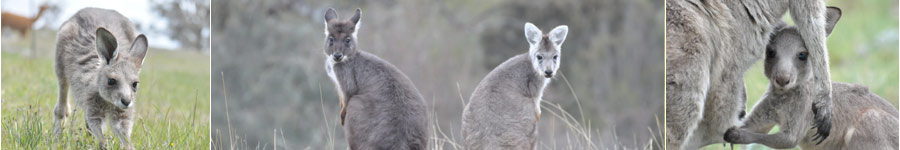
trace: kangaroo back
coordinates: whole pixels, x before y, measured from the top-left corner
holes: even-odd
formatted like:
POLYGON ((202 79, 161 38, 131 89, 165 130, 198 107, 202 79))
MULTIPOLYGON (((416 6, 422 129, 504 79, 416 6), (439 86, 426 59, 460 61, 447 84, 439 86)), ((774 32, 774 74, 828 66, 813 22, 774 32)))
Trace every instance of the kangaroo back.
POLYGON ((528 53, 518 55, 511 58, 501 64, 489 73, 477 86, 463 112, 462 127, 466 148, 471 149, 532 149, 536 148, 537 122, 540 117, 540 102, 544 89, 551 79, 558 72, 561 49, 561 45, 564 41, 569 28, 564 25, 556 27, 546 35, 530 22, 525 24, 525 36, 530 46, 528 53))

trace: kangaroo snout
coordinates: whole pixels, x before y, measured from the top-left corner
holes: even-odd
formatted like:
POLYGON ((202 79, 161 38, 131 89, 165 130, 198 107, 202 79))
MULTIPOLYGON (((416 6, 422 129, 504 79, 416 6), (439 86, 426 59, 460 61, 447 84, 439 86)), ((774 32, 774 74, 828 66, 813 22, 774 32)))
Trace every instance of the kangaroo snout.
POLYGON ((335 53, 334 55, 333 53, 333 60, 336 61, 341 61, 343 57, 343 55, 339 53, 335 53))
POLYGON ((786 77, 778 77, 780 78, 776 78, 775 80, 778 85, 783 87, 789 84, 790 82, 790 80, 786 77))
POLYGON ((127 107, 131 107, 132 101, 127 99, 122 99, 120 100, 124 107, 125 105, 126 109, 127 107))
POLYGON ((547 78, 549 78, 553 76, 553 71, 544 71, 545 75, 543 75, 547 78))

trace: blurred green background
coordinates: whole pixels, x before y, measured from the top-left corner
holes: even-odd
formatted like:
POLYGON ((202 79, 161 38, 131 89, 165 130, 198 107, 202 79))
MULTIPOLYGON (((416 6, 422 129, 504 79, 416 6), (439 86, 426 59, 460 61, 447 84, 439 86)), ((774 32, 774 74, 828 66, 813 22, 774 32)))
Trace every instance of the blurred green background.
MULTIPOLYGON (((830 61, 831 77, 833 82, 853 83, 868 86, 869 90, 880 96, 891 103, 894 107, 898 107, 898 90, 898 76, 898 50, 898 40, 898 31, 898 0, 867 0, 863 1, 849 0, 829 0, 826 5, 840 7, 843 14, 832 33, 827 39, 830 61)), ((747 110, 751 110, 762 95, 767 90, 769 81, 763 74, 763 62, 759 61, 747 73, 745 79, 748 97, 747 110)), ((770 149, 761 145, 751 144, 748 149, 770 149)), ((716 144, 705 147, 705 149, 723 149, 721 145, 716 144)), ((790 15, 786 15, 783 20, 791 23, 790 15)), ((744 148, 736 145, 736 147, 744 148)), ((772 130, 777 131, 777 128, 772 130)))

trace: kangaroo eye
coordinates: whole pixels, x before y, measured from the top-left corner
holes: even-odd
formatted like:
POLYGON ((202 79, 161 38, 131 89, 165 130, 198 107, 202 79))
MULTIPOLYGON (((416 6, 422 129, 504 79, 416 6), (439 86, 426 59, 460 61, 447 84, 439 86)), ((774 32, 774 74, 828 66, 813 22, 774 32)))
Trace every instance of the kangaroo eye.
POLYGON ((802 61, 806 61, 808 56, 808 53, 806 52, 802 52, 798 54, 798 59, 802 61))
POLYGON ((766 51, 766 58, 774 58, 775 54, 775 52, 773 50, 769 49, 766 51))
POLYGON ((351 39, 347 38, 349 39, 346 39, 344 40, 345 44, 350 45, 351 39))
POLYGON ((139 83, 140 82, 133 82, 131 86, 132 86, 132 88, 136 89, 139 83))
POLYGON ((539 60, 542 60, 543 57, 541 56, 537 56, 535 57, 539 60))
POLYGON ((117 84, 117 80, 110 78, 109 78, 107 82, 108 85, 112 86, 117 84))
POLYGON ((329 37, 327 41, 329 46, 333 46, 334 37, 333 39, 333 37, 329 37))
POLYGON ((553 58, 554 60, 558 59, 558 55, 554 55, 553 58))

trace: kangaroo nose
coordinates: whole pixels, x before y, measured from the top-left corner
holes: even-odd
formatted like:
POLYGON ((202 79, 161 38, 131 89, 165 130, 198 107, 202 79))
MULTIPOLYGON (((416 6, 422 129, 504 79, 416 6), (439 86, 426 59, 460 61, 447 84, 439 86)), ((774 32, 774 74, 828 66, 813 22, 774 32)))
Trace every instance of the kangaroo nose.
POLYGON ((787 86, 785 85, 789 84, 790 81, 788 79, 782 78, 778 78, 780 79, 776 79, 776 83, 780 85, 781 86, 787 86))
POLYGON ((121 99, 122 104, 125 106, 130 106, 131 102, 131 101, 125 99, 121 99))
POLYGON ((545 77, 551 77, 553 73, 553 71, 544 71, 545 75, 545 77))
POLYGON ((333 56, 335 61, 337 61, 341 60, 342 56, 342 54, 334 54, 334 56, 333 56))

